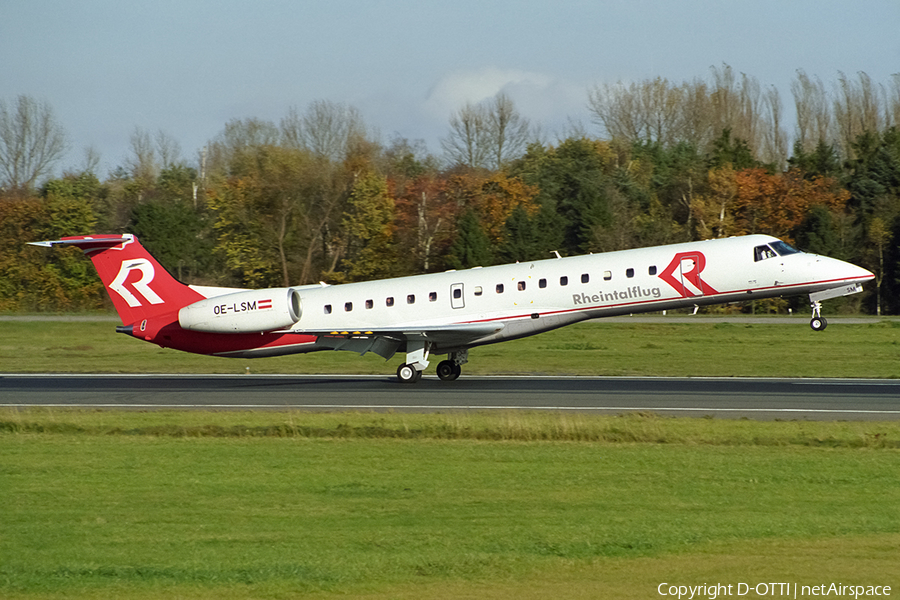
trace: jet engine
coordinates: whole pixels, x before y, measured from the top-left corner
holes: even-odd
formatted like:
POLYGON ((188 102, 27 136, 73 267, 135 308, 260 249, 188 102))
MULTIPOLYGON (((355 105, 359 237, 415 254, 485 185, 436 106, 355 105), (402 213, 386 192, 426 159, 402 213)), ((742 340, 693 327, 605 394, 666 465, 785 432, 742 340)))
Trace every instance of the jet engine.
POLYGON ((300 292, 292 288, 272 288, 268 289, 237 292, 200 300, 179 310, 178 319, 181 327, 188 330, 210 333, 259 333, 288 328, 300 320, 301 312, 300 292))

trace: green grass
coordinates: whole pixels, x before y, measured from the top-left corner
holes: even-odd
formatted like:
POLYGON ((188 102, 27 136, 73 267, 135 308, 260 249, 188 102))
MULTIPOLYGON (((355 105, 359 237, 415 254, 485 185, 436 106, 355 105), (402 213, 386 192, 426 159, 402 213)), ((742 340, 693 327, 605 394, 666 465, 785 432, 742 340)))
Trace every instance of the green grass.
POLYGON ((220 411, 169 410, 139 411, 0 408, 0 434, 50 434, 96 436, 144 436, 164 438, 268 438, 368 440, 372 439, 465 441, 632 443, 738 446, 795 446, 850 449, 900 449, 900 421, 765 421, 674 418, 651 414, 631 413, 618 416, 602 416, 573 412, 521 411, 428 413, 220 411))
MULTIPOLYGON (((800 324, 712 323, 701 321, 690 324, 585 323, 512 342, 472 349, 466 374, 519 374, 524 373, 594 375, 721 376, 900 378, 900 322, 876 321, 866 324, 833 324, 824 332, 815 332, 800 324)), ((360 356, 344 352, 328 352, 253 360, 206 357, 160 348, 114 332, 113 322, 8 322, 0 322, 0 363, 5 372, 112 372, 225 373, 323 373, 391 374, 403 359, 399 354, 387 363, 375 355, 360 356)))
POLYGON ((742 581, 756 570, 766 582, 788 571, 802 583, 819 584, 818 578, 847 582, 876 566, 871 583, 900 584, 896 553, 900 537, 898 449, 900 425, 893 423, 765 423, 753 433, 748 422, 659 418, 654 416, 604 417, 532 414, 410 415, 267 413, 153 413, 32 410, 3 412, 0 439, 0 506, 4 506, 0 542, 0 596, 37 598, 294 597, 307 595, 365 597, 546 597, 652 597, 659 582, 682 580, 692 572, 703 582, 719 576, 742 581), (592 441, 515 441, 554 438, 553 431, 607 431, 592 441), (420 431, 417 439, 396 439, 391 432, 420 431), (159 428, 176 423, 187 430, 159 428), (810 564, 810 556, 830 556, 810 564))
MULTIPOLYGON (((660 583, 791 581, 809 585, 836 582, 900 586, 900 470, 900 422, 781 422, 540 413, 367 414, 359 413, 6 410, 0 412, 0 598, 516 598, 650 598, 660 583)), ((537 373, 756 376, 899 377, 897 326, 889 321, 858 325, 833 324, 822 334, 801 325, 717 324, 700 321, 693 324, 588 323, 514 342, 474 349, 465 373, 537 373)), ((0 322, 0 363, 4 372, 203 372, 392 373, 399 361, 335 352, 248 361, 202 357, 161 349, 115 333, 113 323, 0 322)))

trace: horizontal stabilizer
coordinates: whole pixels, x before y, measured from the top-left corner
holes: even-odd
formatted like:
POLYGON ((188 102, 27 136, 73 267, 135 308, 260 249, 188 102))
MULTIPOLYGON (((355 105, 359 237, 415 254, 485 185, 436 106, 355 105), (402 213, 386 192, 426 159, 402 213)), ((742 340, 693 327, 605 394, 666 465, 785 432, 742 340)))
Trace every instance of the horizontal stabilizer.
POLYGON ((134 241, 134 236, 130 234, 123 235, 105 235, 83 236, 69 237, 58 240, 51 240, 28 243, 31 245, 43 247, 64 246, 72 246, 80 248, 86 253, 91 251, 111 248, 134 241))

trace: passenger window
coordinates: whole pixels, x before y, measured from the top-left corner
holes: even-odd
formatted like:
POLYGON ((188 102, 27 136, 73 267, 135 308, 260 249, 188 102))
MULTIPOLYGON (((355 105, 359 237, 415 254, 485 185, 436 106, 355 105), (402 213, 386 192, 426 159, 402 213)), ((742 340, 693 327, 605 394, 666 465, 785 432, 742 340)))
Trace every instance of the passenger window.
POLYGON ((657 267, 655 266, 650 266, 648 270, 649 275, 656 275, 657 273, 657 267))
MULTIPOLYGON (((453 291, 453 295, 454 299, 460 299, 462 296, 462 290, 459 288, 455 288, 453 291)), ((476 295, 478 295, 480 288, 477 288, 476 293, 476 295)))
POLYGON ((474 289, 474 295, 477 296, 481 296, 483 292, 483 290, 481 286, 476 286, 474 289))
POLYGON ((388 307, 392 307, 394 304, 394 299, 393 297, 390 297, 386 298, 386 306, 388 307))
POLYGON ((581 277, 581 282, 584 284, 588 283, 590 278, 589 275, 590 274, 582 274, 581 277))
POLYGON ((626 269, 626 277, 629 278, 633 278, 634 276, 634 270, 633 268, 630 268, 626 269))
POLYGON ((372 309, 374 306, 374 301, 370 299, 368 299, 367 301, 366 299, 365 305, 366 309, 372 309))
POLYGON ((410 304, 414 304, 415 302, 415 295, 413 294, 409 294, 407 297, 407 303, 410 304))
POLYGON ((604 281, 608 281, 612 279, 612 275, 611 271, 604 271, 603 277, 604 281))
POLYGON ((346 302, 345 305, 345 311, 348 312, 352 311, 353 306, 352 302, 346 302))
POLYGON ((542 289, 547 287, 547 280, 543 278, 539 280, 539 288, 541 288, 542 289))
POLYGON ((431 302, 435 302, 437 299, 437 293, 435 292, 430 292, 429 295, 429 301, 431 302))
POLYGON ((526 282, 524 281, 519 281, 517 284, 517 289, 520 291, 524 291, 526 288, 526 282))
POLYGON ((566 276, 561 276, 560 279, 560 286, 567 286, 568 282, 568 277, 566 276))
POLYGON ((324 306, 324 313, 327 314, 331 314, 332 312, 332 305, 329 304, 324 306))
POLYGON ((496 287, 496 293, 503 293, 504 289, 504 284, 497 284, 496 287))

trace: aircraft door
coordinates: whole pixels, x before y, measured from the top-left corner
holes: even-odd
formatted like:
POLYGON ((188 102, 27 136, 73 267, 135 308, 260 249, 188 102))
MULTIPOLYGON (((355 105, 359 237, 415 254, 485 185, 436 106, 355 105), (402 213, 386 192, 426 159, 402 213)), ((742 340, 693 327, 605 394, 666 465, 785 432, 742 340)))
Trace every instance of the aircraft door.
POLYGON ((450 289, 451 305, 453 309, 465 308, 464 297, 464 292, 463 294, 464 287, 462 283, 455 283, 457 284, 452 284, 450 289))
POLYGON ((685 297, 690 296, 703 296, 703 287, 698 280, 698 269, 699 265, 697 256, 693 255, 683 256, 679 264, 680 278, 683 288, 683 294, 685 297))
POLYGON ((701 274, 706 267, 706 256, 701 252, 697 251, 681 253, 680 268, 681 280, 685 296, 701 296, 718 293, 710 284, 705 281, 701 274))
POLYGON ((703 253, 698 251, 687 251, 676 254, 663 272, 659 275, 661 279, 670 285, 684 298, 718 293, 700 276, 706 265, 706 259, 703 253))

